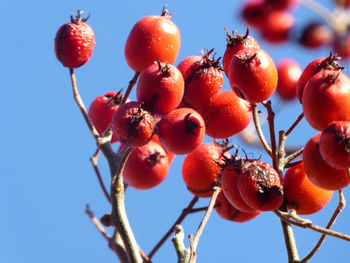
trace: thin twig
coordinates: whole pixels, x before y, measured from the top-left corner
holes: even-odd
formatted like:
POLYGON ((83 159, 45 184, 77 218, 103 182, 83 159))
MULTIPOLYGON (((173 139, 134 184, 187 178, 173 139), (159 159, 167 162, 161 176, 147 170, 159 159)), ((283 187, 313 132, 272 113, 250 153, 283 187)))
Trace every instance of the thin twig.
MULTIPOLYGON (((331 229, 331 228, 334 224, 337 218, 342 211, 345 207, 345 198, 342 191, 340 190, 338 191, 339 197, 339 199, 338 204, 333 214, 326 227, 326 229, 331 229)), ((309 261, 315 254, 319 249, 323 243, 327 235, 325 234, 324 233, 316 244, 314 248, 299 262, 301 263, 305 263, 309 261)))
POLYGON ((309 220, 301 218, 295 214, 290 212, 282 212, 278 210, 274 210, 275 214, 281 218, 284 221, 291 224, 295 225, 299 227, 310 229, 320 233, 332 236, 341 239, 348 241, 350 241, 350 236, 334 231, 324 228, 321 227, 317 225, 313 224, 311 220, 309 220))
POLYGON ((109 242, 111 238, 108 234, 104 228, 101 224, 99 220, 95 217, 93 212, 90 208, 88 204, 86 206, 85 212, 88 216, 93 224, 103 237, 109 242))
POLYGON ((192 241, 190 243, 190 258, 189 263, 194 263, 196 259, 196 250, 199 240, 200 237, 209 219, 216 202, 217 197, 219 194, 221 190, 222 189, 218 186, 214 186, 214 191, 209 204, 208 207, 208 208, 195 234, 192 241))
POLYGON ((73 90, 73 96, 84 118, 86 123, 95 139, 96 140, 98 139, 99 135, 98 131, 96 129, 89 118, 85 107, 83 102, 78 91, 75 74, 74 75, 74 70, 71 68, 69 68, 71 81, 73 90))
POLYGON ((304 115, 302 112, 298 117, 297 119, 285 133, 285 137, 288 137, 291 133, 296 127, 300 122, 303 119, 304 115))
POLYGON ((302 154, 304 150, 304 147, 300 149, 293 153, 289 155, 285 158, 285 163, 287 164, 302 154))
POLYGON ((140 74, 140 72, 135 72, 134 76, 133 77, 129 82, 128 87, 125 93, 121 102, 121 104, 124 104, 128 98, 134 85, 135 85, 140 74))
POLYGON ((90 159, 90 161, 92 165, 98 180, 101 188, 105 196, 109 203, 111 203, 111 200, 110 195, 107 191, 104 183, 102 179, 101 174, 98 167, 98 163, 97 162, 99 157, 100 149, 97 149, 95 153, 90 159))
POLYGON ((190 202, 187 208, 183 209, 181 214, 175 222, 166 233, 162 238, 155 246, 148 255, 148 258, 151 259, 155 254, 158 250, 169 237, 174 231, 175 227, 181 223, 189 213, 192 209, 199 199, 199 197, 195 196, 190 202))
POLYGON ((267 110, 268 111, 268 115, 267 120, 268 120, 270 136, 271 146, 271 154, 273 166, 276 170, 277 165, 278 167, 277 161, 278 163, 277 156, 277 152, 276 139, 274 123, 275 114, 272 109, 271 101, 267 101, 262 103, 267 110))
POLYGON ((272 156, 272 151, 264 136, 263 131, 262 131, 258 115, 258 106, 256 103, 252 103, 251 106, 253 115, 253 119, 255 127, 256 130, 259 138, 265 150, 268 154, 270 156, 272 156))
POLYGON ((299 161, 291 162, 285 165, 285 168, 289 168, 297 165, 303 162, 302 160, 297 160, 299 161))

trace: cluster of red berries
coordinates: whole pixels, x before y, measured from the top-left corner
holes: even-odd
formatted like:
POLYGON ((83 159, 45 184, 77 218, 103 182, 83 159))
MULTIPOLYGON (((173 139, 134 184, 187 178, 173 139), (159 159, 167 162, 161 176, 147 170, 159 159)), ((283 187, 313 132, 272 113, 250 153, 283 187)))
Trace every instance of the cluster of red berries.
MULTIPOLYGON (((198 197, 211 197, 214 186, 221 186, 223 191, 217 199, 216 210, 224 218, 239 222, 250 220, 262 212, 279 208, 284 201, 290 209, 295 209, 298 214, 310 214, 318 211, 327 204, 335 190, 342 189, 350 183, 348 172, 350 165, 350 108, 350 80, 342 71, 337 57, 331 56, 314 60, 301 72, 300 66, 292 60, 281 61, 277 68, 269 55, 261 49, 255 39, 249 35, 249 31, 244 35, 226 33, 227 43, 221 67, 219 58, 214 58, 213 50, 203 52, 203 56, 190 56, 181 61, 176 68, 173 64, 180 48, 180 32, 165 9, 160 16, 148 16, 141 19, 132 28, 125 46, 125 57, 128 64, 139 76, 136 89, 136 101, 128 101, 121 92, 108 92, 103 96, 98 96, 91 104, 87 115, 101 136, 110 128, 113 132, 111 143, 120 142, 120 150, 126 147, 134 148, 124 167, 124 179, 127 184, 138 189, 149 189, 161 183, 168 174, 169 166, 176 155, 186 154, 182 171, 183 179, 189 191, 198 197), (226 139, 240 133, 249 123, 252 116, 250 103, 259 103, 269 99, 276 90, 284 100, 297 97, 302 104, 305 117, 312 127, 323 132, 310 139, 305 147, 302 163, 289 169, 284 177, 268 164, 261 161, 229 155, 227 144, 202 143, 205 134, 216 139, 226 139), (224 73, 227 77, 232 90, 222 91, 224 73)), ((76 68, 87 62, 91 56, 94 45, 94 34, 79 11, 77 18, 62 26, 57 33, 55 41, 56 56, 65 67, 76 68)), ((270 13, 281 12, 295 1, 277 1, 267 0, 259 4, 269 7, 270 13)), ((274 31, 270 39, 282 39, 282 34, 274 31)))
MULTIPOLYGON (((272 43, 281 43, 290 40, 294 41, 294 36, 290 33, 295 26, 294 18, 291 12, 299 5, 299 0, 253 0, 245 3, 242 9, 242 17, 248 24, 261 32, 261 37, 272 43)), ((349 24, 348 15, 348 8, 350 8, 350 2, 347 0, 334 0, 335 8, 333 12, 329 11, 329 15, 333 21, 331 25, 325 21, 313 21, 309 22, 301 29, 298 38, 297 36, 298 43, 307 48, 315 49, 324 46, 330 46, 341 58, 348 58, 350 55, 350 35, 348 32, 349 24)), ((300 30, 293 30, 296 32, 300 30)))

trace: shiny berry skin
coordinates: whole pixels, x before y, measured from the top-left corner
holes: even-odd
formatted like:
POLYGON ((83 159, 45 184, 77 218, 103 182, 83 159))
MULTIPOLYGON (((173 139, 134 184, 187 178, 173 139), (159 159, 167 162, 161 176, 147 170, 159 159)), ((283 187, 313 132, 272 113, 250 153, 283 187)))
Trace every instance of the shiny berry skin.
POLYGON ((224 78, 223 77, 223 72, 218 59, 210 58, 210 54, 214 51, 212 49, 205 54, 201 60, 194 63, 191 66, 186 72, 184 77, 185 83, 185 91, 183 99, 183 104, 187 106, 192 108, 197 109, 203 106, 209 102, 213 95, 219 92, 223 85, 224 78))
POLYGON ((138 147, 147 144, 151 139, 153 135, 155 128, 155 122, 153 117, 148 111, 144 110, 140 104, 136 102, 131 101, 120 105, 115 113, 112 118, 112 126, 113 134, 117 137, 119 141, 128 146, 133 147, 138 147))
POLYGON ((345 74, 340 71, 334 70, 324 70, 315 74, 307 83, 304 89, 302 100, 303 112, 306 120, 313 128, 320 131, 324 129, 332 122, 338 120, 350 121, 350 79, 345 74))
POLYGON ((170 152, 165 148, 162 146, 160 141, 158 135, 154 134, 152 137, 151 141, 153 141, 157 143, 163 147, 164 151, 165 151, 168 158, 169 166, 172 163, 176 156, 176 155, 170 152))
MULTIPOLYGON (((112 92, 108 92, 103 96, 99 96, 94 99, 90 106, 88 111, 88 115, 93 124, 101 136, 104 132, 109 126, 111 124, 112 118, 114 114, 118 108, 122 100, 123 96, 120 91, 119 93, 112 92)), ((111 141, 112 143, 117 141, 117 137, 113 135, 111 141)))
POLYGON ((193 63, 200 61, 203 58, 200 56, 194 56, 196 55, 187 57, 180 62, 177 67, 184 77, 187 70, 187 69, 191 67, 193 63))
POLYGON ((163 62, 155 62, 142 71, 137 84, 136 95, 138 101, 143 103, 143 107, 155 114, 165 114, 175 109, 181 102, 184 92, 184 80, 180 71, 173 65, 163 62))
POLYGON ((249 35, 249 29, 247 29, 247 31, 245 35, 240 35, 236 33, 235 33, 231 36, 225 29, 226 35, 226 39, 227 43, 225 53, 224 53, 222 62, 224 71, 227 76, 228 76, 229 65, 230 65, 233 56, 243 49, 260 49, 260 48, 257 42, 254 38, 249 35))
POLYGON ((185 183, 189 191, 195 195, 201 197, 211 197, 213 193, 212 188, 217 184, 217 180, 222 168, 219 166, 224 163, 223 154, 223 150, 218 146, 212 143, 204 143, 197 147, 195 150, 188 154, 184 160, 182 170, 182 176, 185 183))
POLYGON ((313 49, 313 48, 317 48, 328 44, 332 42, 333 40, 333 33, 331 29, 327 26, 323 24, 318 22, 308 24, 305 28, 303 28, 299 41, 299 43, 305 47, 313 49))
POLYGON ((85 23, 87 19, 82 19, 81 16, 82 12, 78 11, 78 14, 76 18, 71 17, 71 22, 65 24, 61 26, 56 34, 55 41, 55 53, 58 60, 62 63, 64 67, 73 68, 77 68, 83 65, 91 58, 93 51, 95 43, 95 39, 93 30, 85 23))
POLYGON ((178 155, 185 154, 189 153, 196 149, 201 143, 204 138, 205 134, 205 124, 203 119, 199 113, 193 109, 189 108, 180 108, 174 110, 167 114, 163 116, 157 124, 157 133, 162 145, 169 151, 173 153, 178 155))
POLYGON ((239 210, 245 212, 253 212, 257 210, 248 205, 242 198, 240 192, 239 192, 238 177, 241 176, 239 163, 238 162, 234 162, 225 166, 222 171, 220 178, 220 184, 223 192, 226 198, 230 203, 233 206, 239 210))
POLYGON ((250 103, 244 100, 239 97, 232 91, 223 91, 214 95, 207 105, 202 108, 198 110, 205 122, 206 130, 205 128, 206 134, 214 138, 223 139, 228 138, 240 132, 247 127, 251 119, 252 115, 251 110, 250 103))
POLYGON ((334 191, 322 189, 313 184, 308 178, 305 172, 304 168, 303 163, 301 163, 288 169, 284 176, 283 180, 283 184, 285 196, 286 204, 288 209, 294 209, 298 215, 307 215, 315 213, 322 209, 330 200, 332 196, 334 191))
POLYGON ((234 56, 232 58, 230 65, 228 78, 232 89, 236 86, 243 94, 246 100, 252 103, 259 103, 269 98, 274 92, 277 86, 278 75, 276 67, 272 59, 265 51, 248 49, 241 51, 234 56))
POLYGON ((295 23, 294 18, 290 13, 283 10, 279 10, 277 11, 273 11, 268 14, 265 21, 264 22, 261 29, 262 31, 262 37, 268 41, 274 43, 280 43, 287 40, 289 38, 289 34, 294 24, 295 23))
POLYGON ((129 35, 125 45, 125 57, 128 64, 134 71, 141 72, 155 61, 167 62, 170 64, 174 63, 178 54, 181 40, 179 31, 176 25, 170 20, 171 16, 167 14, 166 9, 161 16, 146 16, 139 20, 133 27, 129 35))
POLYGON ((149 143, 140 147, 133 149, 129 157, 126 162, 124 167, 123 176, 124 180, 128 185, 140 190, 144 190, 152 188, 160 184, 167 176, 169 167, 168 158, 163 148, 157 143, 151 140, 149 143))
POLYGON ((350 121, 335 121, 330 124, 327 128, 322 131, 319 146, 320 153, 325 162, 331 166, 337 169, 345 169, 350 168, 350 121))
POLYGON ((336 169, 327 164, 321 155, 319 149, 319 145, 321 134, 320 132, 309 140, 305 146, 302 157, 305 171, 308 177, 312 183, 321 188, 328 190, 339 190, 349 185, 350 181, 347 170, 345 169, 336 169))
POLYGON ((299 65, 295 60, 291 59, 284 59, 279 62, 277 66, 278 76, 278 82, 276 91, 280 98, 287 101, 296 98, 296 87, 300 76, 302 72, 300 67, 299 65))
POLYGON ((226 198, 222 192, 220 192, 218 196, 216 201, 215 208, 216 212, 224 219, 229 220, 235 222, 245 222, 250 220, 254 218, 260 214, 262 212, 257 210, 252 212, 243 212, 239 210, 233 206, 231 204, 226 198))
POLYGON ((301 103, 304 89, 306 84, 310 79, 310 78, 318 72, 322 70, 329 69, 335 69, 337 70, 343 68, 339 65, 338 61, 338 57, 333 57, 331 53, 328 57, 322 57, 314 60, 307 65, 303 71, 298 81, 296 93, 298 98, 301 103))
POLYGON ((237 166, 240 174, 237 179, 238 190, 242 198, 248 205, 254 209, 264 211, 270 211, 276 209, 282 205, 284 196, 282 183, 278 174, 270 165, 261 161, 249 159, 239 159, 237 166))

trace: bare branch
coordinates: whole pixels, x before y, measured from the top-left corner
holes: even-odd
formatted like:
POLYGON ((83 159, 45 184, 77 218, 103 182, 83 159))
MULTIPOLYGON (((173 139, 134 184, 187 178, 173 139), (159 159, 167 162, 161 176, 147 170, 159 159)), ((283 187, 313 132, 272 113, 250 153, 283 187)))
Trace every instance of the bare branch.
POLYGON ((263 131, 262 131, 258 115, 258 106, 256 103, 252 103, 251 105, 253 114, 253 119, 255 127, 256 130, 259 138, 265 150, 269 155, 270 156, 272 156, 272 151, 264 136, 263 131))
POLYGON ((111 203, 111 199, 109 193, 107 191, 101 176, 101 174, 99 170, 97 161, 98 161, 100 151, 98 148, 95 153, 90 159, 90 161, 92 165, 96 175, 99 182, 99 184, 105 196, 109 203, 111 203))
POLYGON ((129 83, 128 87, 123 97, 121 104, 124 104, 128 98, 133 87, 135 85, 140 74, 140 72, 135 72, 134 76, 133 77, 129 82, 129 83))
POLYGON ((221 188, 217 186, 214 186, 214 191, 209 204, 208 207, 208 208, 200 224, 195 235, 194 236, 190 246, 190 258, 189 263, 194 263, 196 259, 196 250, 199 240, 200 237, 210 217, 212 211, 215 205, 215 204, 217 197, 221 190, 221 188))

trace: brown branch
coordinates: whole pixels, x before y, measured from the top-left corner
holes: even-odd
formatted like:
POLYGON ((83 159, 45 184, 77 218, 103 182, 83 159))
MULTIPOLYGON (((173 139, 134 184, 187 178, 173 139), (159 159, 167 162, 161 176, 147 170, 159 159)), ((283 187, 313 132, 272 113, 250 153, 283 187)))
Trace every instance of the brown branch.
MULTIPOLYGON (((326 229, 331 229, 331 228, 334 224, 340 213, 344 210, 345 206, 345 198, 342 191, 340 190, 338 191, 339 197, 339 199, 338 204, 333 214, 326 227, 326 229)), ((301 263, 305 263, 309 261, 315 254, 319 249, 323 243, 327 235, 323 234, 319 240, 316 244, 314 248, 308 253, 308 255, 303 258, 300 262, 301 263)))
POLYGON ((271 101, 267 101, 262 103, 265 108, 267 109, 268 115, 267 120, 268 120, 270 136, 271 146, 271 154, 273 166, 276 170, 277 165, 278 167, 277 161, 278 163, 277 156, 276 138, 275 131, 274 122, 275 114, 272 109, 271 101))
POLYGON ((134 85, 135 85, 140 74, 140 72, 135 72, 134 76, 133 77, 129 82, 128 87, 125 93, 121 102, 121 104, 124 104, 128 98, 134 85))
POLYGON ((261 143, 268 154, 270 156, 272 156, 272 150, 267 142, 265 138, 262 130, 261 127, 258 115, 258 106, 256 103, 252 103, 251 106, 253 115, 253 119, 255 127, 257 133, 261 143))
POLYGON ((99 170, 97 161, 98 161, 100 151, 98 148, 95 153, 90 159, 90 161, 92 165, 98 180, 100 186, 105 196, 109 203, 111 203, 111 200, 110 195, 107 191, 101 176, 101 174, 99 170))
POLYGON ((196 249, 198 245, 199 239, 209 219, 216 202, 217 197, 221 191, 221 188, 218 186, 214 186, 214 191, 211 198, 208 208, 193 238, 190 239, 190 256, 189 263, 194 263, 196 260, 196 249))
POLYGON ((303 162, 302 160, 298 160, 298 161, 287 163, 289 164, 285 165, 285 168, 289 168, 297 165, 303 162))
POLYGON ((350 241, 350 236, 334 231, 324 228, 321 227, 317 225, 313 224, 311 220, 300 218, 300 217, 296 215, 294 210, 290 210, 288 214, 288 212, 283 212, 278 210, 274 210, 275 214, 280 217, 283 221, 294 225, 303 228, 310 229, 323 234, 332 236, 341 239, 348 241, 350 241))
POLYGON ((96 141, 98 139, 99 135, 98 131, 96 129, 89 118, 85 107, 83 102, 78 91, 76 80, 76 79, 73 68, 70 68, 69 71, 70 71, 70 75, 73 91, 73 96, 84 118, 84 119, 90 130, 96 141))
POLYGON ((128 220, 125 209, 124 189, 123 178, 123 171, 125 163, 133 149, 134 148, 127 147, 117 154, 116 154, 114 159, 108 159, 111 171, 112 180, 111 187, 111 191, 112 211, 111 215, 113 224, 116 226, 116 230, 120 235, 123 241, 127 251, 131 263, 139 263, 143 262, 142 258, 139 251, 139 248, 128 220))
POLYGON ((93 224, 103 237, 109 242, 111 238, 105 230, 101 223, 100 222, 94 215, 93 211, 90 208, 89 204, 87 204, 85 210, 85 212, 88 216, 93 224))
POLYGON ((285 158, 285 163, 287 164, 302 154, 304 150, 304 147, 300 149, 289 155, 285 158))
POLYGON ((199 197, 195 196, 190 202, 187 208, 183 209, 181 214, 175 222, 166 233, 162 238, 155 246, 148 255, 148 258, 151 259, 155 254, 158 250, 175 230, 176 226, 180 224, 190 212, 199 199, 199 197))
POLYGON ((300 122, 303 119, 304 115, 302 112, 298 117, 297 119, 285 133, 285 137, 288 137, 291 133, 296 127, 300 122))

